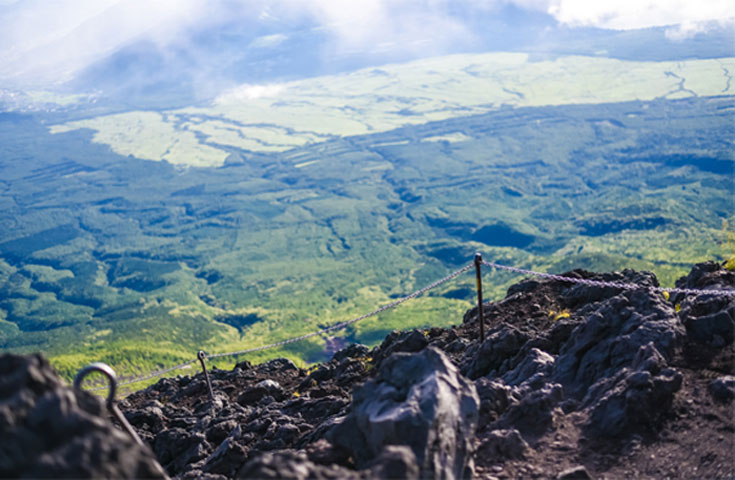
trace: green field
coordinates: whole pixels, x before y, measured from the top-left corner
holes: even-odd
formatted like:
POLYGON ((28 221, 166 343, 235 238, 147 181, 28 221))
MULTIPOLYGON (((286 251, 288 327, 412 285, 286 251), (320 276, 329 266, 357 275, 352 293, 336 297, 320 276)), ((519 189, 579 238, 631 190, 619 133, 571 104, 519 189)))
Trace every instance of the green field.
POLYGON ((567 56, 549 57, 519 53, 490 53, 441 57, 360 70, 349 74, 322 77, 271 85, 246 85, 220 95, 211 106, 153 112, 135 111, 64 123, 51 128, 52 133, 81 128, 95 130, 94 141, 109 145, 117 153, 152 160, 164 160, 177 165, 221 166, 232 149, 253 152, 283 151, 340 137, 384 132, 402 127, 490 112, 501 108, 603 103, 735 94, 735 87, 729 75, 733 58, 692 60, 673 62, 638 62, 596 57, 567 56))
MULTIPOLYGON (((208 108, 128 113, 60 123, 51 116, 0 115, 0 349, 16 352, 45 351, 66 378, 89 361, 106 361, 126 377, 192 359, 200 348, 212 353, 250 348, 310 332, 363 314, 428 284, 471 261, 475 251, 499 263, 557 273, 577 268, 606 271, 628 267, 652 270, 669 287, 696 262, 726 256, 724 220, 733 224, 733 151, 735 98, 719 61, 640 63, 573 57, 541 60, 522 55, 453 56, 410 65, 302 81, 251 99, 235 92, 208 108), (687 98, 679 98, 681 82, 665 71, 686 79, 687 98), (611 88, 592 87, 611 78, 619 78, 611 88), (498 93, 510 85, 523 95, 498 93), (563 76, 573 66, 585 75, 563 76)), ((421 298, 337 333, 246 357, 253 362, 284 354, 302 364, 325 359, 332 347, 352 340, 374 345, 393 329, 457 324, 474 297, 474 277, 469 273, 421 298)), ((497 299, 520 277, 502 272, 486 273, 486 298, 497 299)))

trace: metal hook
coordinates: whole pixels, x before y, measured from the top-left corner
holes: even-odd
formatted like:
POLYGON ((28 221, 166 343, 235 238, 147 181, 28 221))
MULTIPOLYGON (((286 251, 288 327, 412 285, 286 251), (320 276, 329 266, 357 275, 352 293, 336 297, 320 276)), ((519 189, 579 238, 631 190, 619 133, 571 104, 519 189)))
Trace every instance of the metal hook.
POLYGON ((214 395, 212 386, 206 367, 205 361, 206 355, 204 351, 200 350, 197 354, 197 358, 198 358, 201 364, 202 368, 204 374, 208 389, 210 401, 214 404, 214 395))
POLYGON ((109 382, 109 390, 106 402, 108 410, 118 421, 126 431, 138 445, 144 446, 143 442, 129 423, 117 406, 115 402, 115 398, 117 387, 117 378, 113 369, 107 364, 99 362, 95 362, 85 367, 79 371, 74 380, 73 384, 75 389, 82 390, 82 382, 85 376, 94 371, 101 373, 107 377, 109 382))

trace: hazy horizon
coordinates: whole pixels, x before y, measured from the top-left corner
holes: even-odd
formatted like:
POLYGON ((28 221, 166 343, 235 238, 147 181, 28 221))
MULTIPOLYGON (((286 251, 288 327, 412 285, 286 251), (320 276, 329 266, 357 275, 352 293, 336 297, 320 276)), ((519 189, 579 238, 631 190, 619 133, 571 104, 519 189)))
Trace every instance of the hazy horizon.
POLYGON ((196 0, 145 2, 141 0, 75 0, 57 2, 1 0, 0 22, 7 27, 0 34, 0 89, 60 91, 66 93, 98 93, 131 99, 137 95, 164 96, 170 92, 197 99, 210 98, 243 83, 259 84, 355 70, 364 67, 455 53, 544 49, 555 52, 562 43, 578 49, 587 42, 603 46, 593 53, 605 55, 604 45, 609 35, 620 35, 628 31, 655 27, 661 30, 661 41, 674 49, 711 31, 732 31, 734 12, 727 1, 716 0, 697 3, 675 0, 603 2, 583 2, 575 0, 469 0, 361 1, 355 2, 286 0, 245 2, 196 0))

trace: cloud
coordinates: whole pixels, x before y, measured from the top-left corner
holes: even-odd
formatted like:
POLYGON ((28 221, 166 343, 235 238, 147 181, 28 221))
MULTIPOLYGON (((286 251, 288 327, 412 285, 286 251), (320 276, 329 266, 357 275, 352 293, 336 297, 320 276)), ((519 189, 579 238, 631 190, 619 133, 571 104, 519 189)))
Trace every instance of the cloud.
POLYGON ((581 26, 591 26, 608 29, 625 30, 658 26, 685 25, 706 25, 708 21, 731 18, 735 16, 732 0, 703 0, 699 1, 685 0, 595 0, 550 0, 546 11, 561 23, 572 27, 581 26))
POLYGON ((675 42, 682 41, 695 36, 699 33, 706 32, 709 28, 709 22, 686 22, 673 27, 666 29, 665 34, 666 38, 675 42))
POLYGON ((671 40, 680 40, 709 28, 709 20, 734 17, 731 0, 524 0, 172 0, 0 0, 0 84, 61 83, 71 79, 86 67, 126 45, 141 40, 150 42, 164 52, 173 47, 195 51, 197 45, 190 44, 193 32, 204 31, 207 27, 236 22, 253 26, 252 46, 263 50, 276 47, 289 38, 292 25, 308 25, 324 34, 324 57, 393 51, 399 50, 409 55, 426 56, 461 50, 474 42, 484 16, 493 15, 511 4, 521 8, 549 14, 561 24, 571 27, 586 26, 615 29, 678 25, 666 31, 671 40))
POLYGON ((67 80, 77 71, 102 56, 137 38, 145 37, 155 42, 168 43, 183 30, 206 17, 198 17, 204 10, 203 2, 196 0, 159 0, 150 2, 142 0, 68 0, 64 2, 48 2, 44 0, 29 0, 0 7, 0 24, 5 25, 0 37, 0 77, 25 80, 36 78, 41 82, 55 79, 58 83, 67 80))
POLYGON ((453 10, 465 13, 470 8, 476 8, 484 4, 493 5, 502 4, 501 0, 402 0, 274 0, 275 3, 291 11, 295 11, 309 19, 332 38, 330 54, 337 54, 369 50, 375 47, 379 49, 381 45, 397 45, 406 51, 439 52, 446 46, 472 38, 472 33, 459 16, 454 14, 453 10))
MULTIPOLYGON (((8 80, 62 83, 93 62, 134 41, 144 39, 164 49, 171 46, 186 46, 187 35, 196 30, 202 31, 208 24, 213 25, 241 20, 247 22, 269 22, 274 25, 304 22, 320 27, 330 38, 330 54, 362 50, 378 44, 395 44, 407 50, 438 52, 444 44, 470 35, 462 23, 448 13, 450 0, 349 0, 255 0, 243 1, 219 0, 66 0, 62 2, 49 2, 45 0, 28 0, 21 2, 0 0, 0 79, 8 80)), ((273 48, 286 39, 285 32, 267 31, 250 45, 259 48, 273 48)))
POLYGON ((283 34, 272 34, 270 35, 266 35, 255 38, 249 45, 250 48, 272 48, 277 46, 281 44, 288 39, 288 36, 283 34))
POLYGON ((215 103, 222 104, 227 104, 238 101, 258 99, 261 98, 272 98, 277 96, 287 88, 282 84, 260 85, 249 85, 245 84, 223 93, 215 99, 215 103))

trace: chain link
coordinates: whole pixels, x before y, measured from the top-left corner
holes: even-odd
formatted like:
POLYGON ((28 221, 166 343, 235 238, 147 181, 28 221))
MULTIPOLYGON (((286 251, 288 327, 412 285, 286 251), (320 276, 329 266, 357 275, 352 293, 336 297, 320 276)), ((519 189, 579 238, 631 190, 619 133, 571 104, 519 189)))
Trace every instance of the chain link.
MULTIPOLYGON (((410 294, 370 312, 354 318, 310 333, 261 346, 237 351, 212 354, 206 354, 207 358, 213 359, 239 355, 267 350, 298 342, 327 333, 340 330, 365 319, 369 318, 396 307, 441 285, 474 268, 474 264, 470 264, 410 294)), ((482 261, 482 265, 489 267, 521 274, 545 278, 565 282, 589 285, 589 286, 608 287, 629 290, 643 289, 660 292, 691 294, 709 294, 721 296, 735 296, 735 289, 699 289, 671 288, 644 286, 631 283, 594 280, 576 278, 534 271, 526 269, 498 264, 493 262, 482 261)), ((121 382, 120 386, 146 381, 191 365, 198 360, 194 359, 144 376, 121 382)), ((88 390, 94 392, 108 387, 96 387, 88 390)))
POLYGON ((632 283, 592 280, 576 278, 540 272, 514 267, 502 265, 491 262, 483 261, 482 264, 486 266, 503 270, 565 282, 583 284, 593 286, 618 288, 628 290, 644 289, 662 293, 665 292, 672 293, 695 294, 710 294, 718 296, 735 296, 735 289, 730 290, 724 289, 700 289, 672 288, 645 286, 632 283))
POLYGON ((395 301, 381 307, 373 311, 347 321, 341 322, 317 331, 271 344, 238 351, 206 355, 210 358, 218 358, 256 352, 264 350, 278 347, 297 342, 326 333, 342 329, 348 326, 396 307, 407 301, 412 299, 449 281, 473 268, 472 263, 425 287, 395 301))
MULTIPOLYGON (((153 372, 147 375, 129 380, 121 382, 116 385, 122 386, 140 382, 161 376, 165 374, 191 365, 197 361, 195 360, 190 360, 190 361, 161 370, 153 372)), ((88 389, 88 391, 97 391, 108 388, 107 386, 102 386, 104 387, 99 387, 88 389)))

